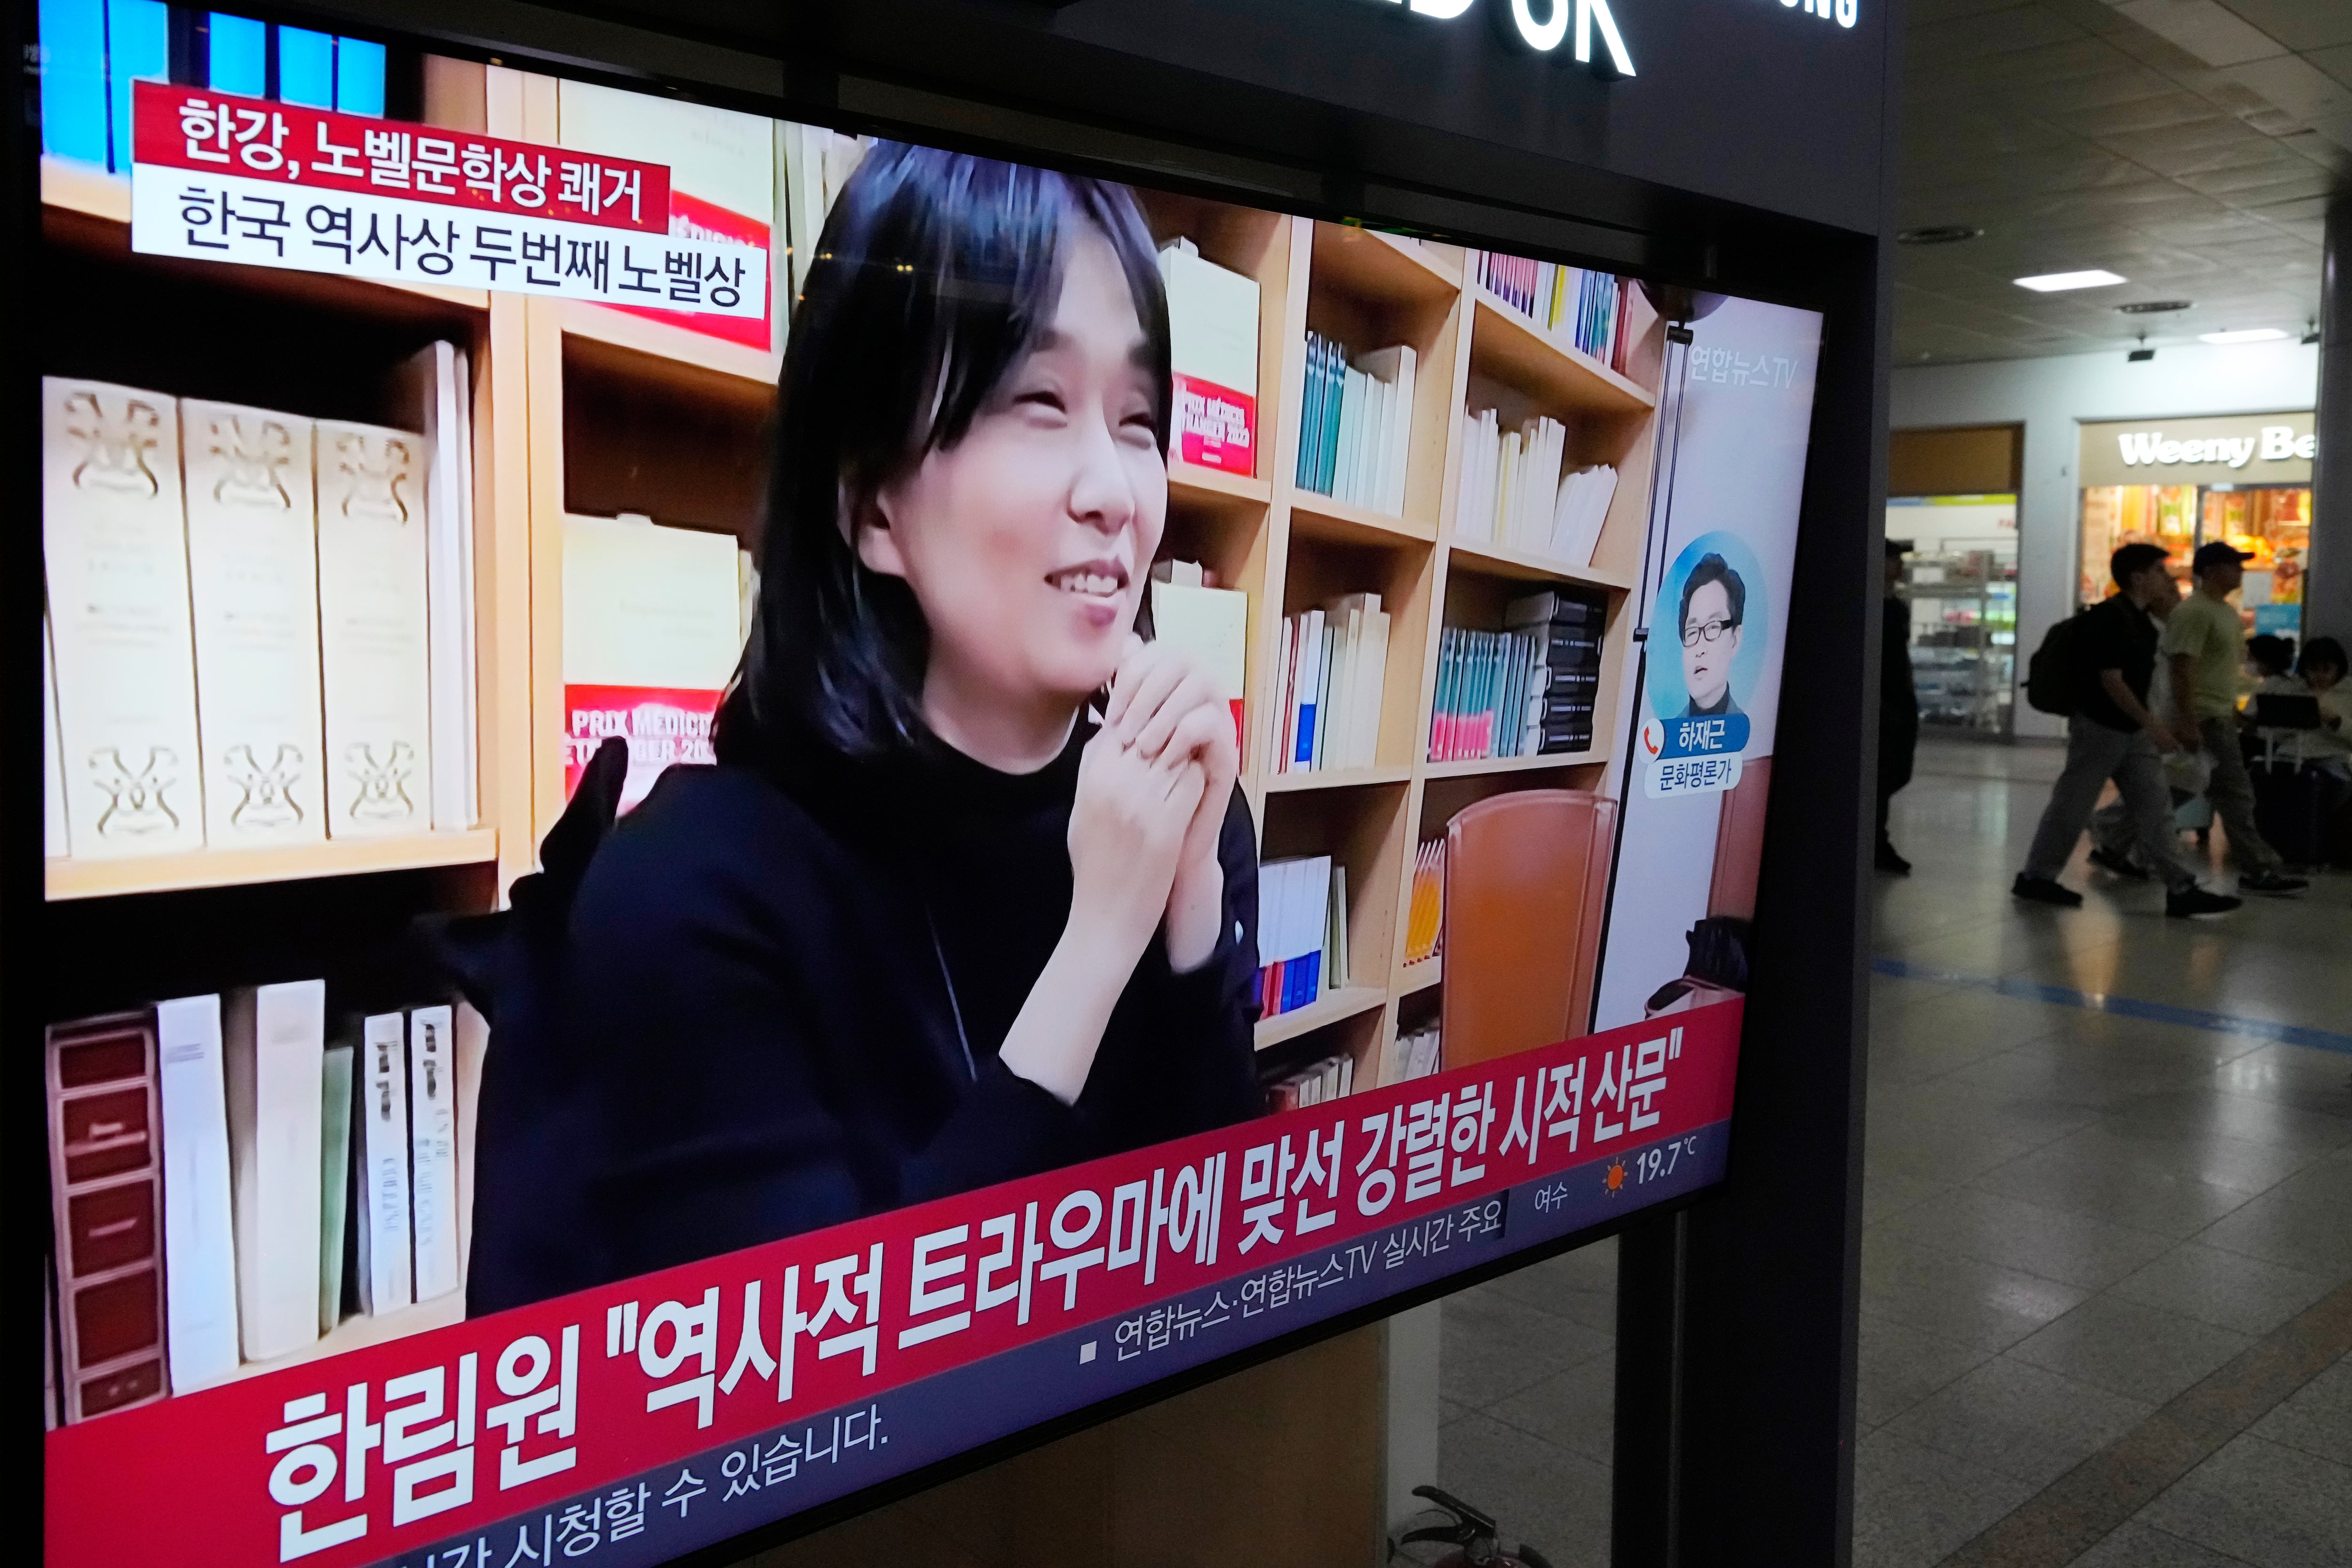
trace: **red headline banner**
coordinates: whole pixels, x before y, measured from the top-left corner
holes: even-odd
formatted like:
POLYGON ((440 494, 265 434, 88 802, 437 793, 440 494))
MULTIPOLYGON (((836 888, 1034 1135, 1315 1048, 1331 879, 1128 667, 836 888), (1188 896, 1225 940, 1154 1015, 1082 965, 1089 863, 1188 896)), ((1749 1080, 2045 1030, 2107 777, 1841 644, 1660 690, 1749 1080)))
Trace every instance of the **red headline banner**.
MULTIPOLYGON (((1743 1005, 1736 1000, 775 1242, 64 1427, 46 1436, 45 1561, 54 1568, 181 1560, 194 1541, 207 1561, 358 1568, 661 1464, 844 1405, 1528 1182, 1728 1121, 1743 1005)), ((1612 1166, 1606 1187, 1638 1207, 1638 1184, 1612 1166)))
POLYGON ((287 183, 290 187, 403 197, 478 212, 554 219, 656 235, 667 234, 672 224, 668 167, 423 125, 359 116, 199 89, 142 81, 133 82, 133 163, 287 183))

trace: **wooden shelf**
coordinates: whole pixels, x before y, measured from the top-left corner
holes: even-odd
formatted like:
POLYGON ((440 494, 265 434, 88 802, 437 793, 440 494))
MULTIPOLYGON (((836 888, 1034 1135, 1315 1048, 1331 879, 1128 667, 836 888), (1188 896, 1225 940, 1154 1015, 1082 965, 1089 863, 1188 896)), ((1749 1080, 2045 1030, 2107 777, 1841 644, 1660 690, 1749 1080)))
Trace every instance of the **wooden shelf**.
POLYGON ((54 859, 45 862, 47 897, 51 901, 222 887, 473 864, 496 860, 499 837, 495 829, 482 829, 378 839, 332 840, 319 844, 267 848, 197 851, 174 855, 110 859, 54 859))
POLYGON ((1307 1006, 1262 1020, 1256 1025, 1255 1046, 1260 1051, 1328 1025, 1386 1005, 1388 992, 1378 987, 1350 986, 1330 991, 1307 1006))
POLYGON ((1602 745, 1580 751, 1499 758, 1466 759, 1425 764, 1424 776, 1430 778, 1453 778, 1590 765, 1608 761, 1608 747, 1602 745))
POLYGON ((1315 279, 1353 294, 1396 302, 1445 303, 1461 289, 1461 265, 1414 239, 1352 226, 1319 221, 1315 225, 1312 264, 1315 279))
POLYGON ((1409 766, 1378 766, 1367 768, 1298 771, 1267 774, 1264 779, 1264 787, 1268 794, 1327 790, 1399 784, 1409 782, 1412 771, 1409 766))
POLYGON ((1624 592, 1633 588, 1633 574, 1588 565, 1578 566, 1565 561, 1497 542, 1451 536, 1445 541, 1458 569, 1533 582, 1562 581, 1624 592))
POLYGON ((1443 956, 1438 955, 1401 966, 1391 990, 1393 995, 1402 997, 1437 985, 1442 982, 1443 956))
MULTIPOLYGON (((40 173, 46 237, 81 248, 130 257, 131 190, 128 179, 49 155, 41 156, 40 173)), ((299 270, 166 258, 148 258, 156 266, 200 269, 236 287, 364 308, 367 304, 409 298, 485 312, 488 308, 488 290, 435 284, 381 280, 299 270)))
POLYGON ((427 1301, 379 1316, 357 1313, 306 1348, 267 1361, 244 1363, 233 1373, 198 1387, 216 1387, 454 1325, 465 1320, 465 1293, 461 1288, 427 1301))
POLYGON ((568 333, 772 387, 779 377, 782 355, 693 331, 675 323, 583 301, 562 301, 562 329, 568 333))
POLYGON ((1637 384, 1581 352, 1475 283, 1467 290, 1475 305, 1471 354, 1480 371, 1517 385, 1547 401, 1579 412, 1607 416, 1645 413, 1654 407, 1655 398, 1637 384))
POLYGON ((1291 531, 1294 535, 1336 542, 1391 546, 1405 541, 1430 542, 1437 537, 1434 526, 1347 503, 1312 490, 1296 489, 1291 492, 1291 531))
POLYGON ((1183 461, 1181 458, 1171 457, 1167 463, 1171 498, 1202 504, 1228 506, 1237 501, 1262 506, 1271 503, 1272 482, 1263 478, 1240 476, 1183 461))

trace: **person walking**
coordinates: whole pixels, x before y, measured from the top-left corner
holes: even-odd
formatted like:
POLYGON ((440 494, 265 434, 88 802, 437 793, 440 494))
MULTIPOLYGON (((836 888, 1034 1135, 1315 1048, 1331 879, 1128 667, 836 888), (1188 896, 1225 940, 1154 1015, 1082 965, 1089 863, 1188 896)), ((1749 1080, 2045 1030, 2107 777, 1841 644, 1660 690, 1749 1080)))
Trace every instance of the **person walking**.
POLYGON ((2176 713, 2176 735, 2182 747, 2201 748, 2212 770, 2205 794, 2225 829, 2238 868, 2240 890, 2282 896, 2302 891, 2309 883, 2284 872, 2281 857, 2262 837, 2255 824, 2253 790, 2240 748, 2236 713, 2245 648, 2244 623, 2226 596, 2241 585, 2247 554, 2220 540, 2200 545, 2191 560, 2196 589, 2168 620, 2159 644, 2170 674, 2176 713))
MULTIPOLYGON (((2145 882, 2151 874, 2138 852, 2137 834, 2128 805, 2119 796, 2094 812, 2089 827, 2093 846, 2088 858, 2093 866, 2126 879, 2145 882)), ((2183 749, 2160 757, 2160 761, 2176 826, 2179 808, 2202 792, 2204 773, 2200 752, 2183 749)), ((2176 730, 2177 712, 2172 700, 2168 668, 2160 658, 2155 661, 2145 705, 2166 731, 2176 730)), ((2166 588, 2157 593, 2145 608, 2159 637, 2181 596, 2168 574, 2166 588)))
POLYGON ((1875 868, 1898 875, 1909 875, 1913 865, 1895 849, 1889 834, 1891 797, 1912 779, 1919 726, 1918 708, 1909 652, 1910 608, 1896 593, 1903 573, 1904 542, 1891 539, 1885 542, 1885 584, 1876 812, 1875 868))
POLYGON ((2076 618, 2070 634, 2069 659, 2076 672, 2077 698, 2068 719, 2068 753, 2011 893, 2021 900, 2068 908, 2080 907, 2083 896, 2057 881, 2109 778, 2116 783, 2129 810, 2139 847, 2167 885, 2166 914, 2177 919, 2238 909, 2242 900, 2202 889, 2171 828, 2171 810, 2159 754, 2177 751, 2185 743, 2146 707, 2159 638, 2148 609, 2160 596, 2176 595, 2162 550, 2151 544, 2126 544, 2111 556, 2110 570, 2118 593, 2076 618))

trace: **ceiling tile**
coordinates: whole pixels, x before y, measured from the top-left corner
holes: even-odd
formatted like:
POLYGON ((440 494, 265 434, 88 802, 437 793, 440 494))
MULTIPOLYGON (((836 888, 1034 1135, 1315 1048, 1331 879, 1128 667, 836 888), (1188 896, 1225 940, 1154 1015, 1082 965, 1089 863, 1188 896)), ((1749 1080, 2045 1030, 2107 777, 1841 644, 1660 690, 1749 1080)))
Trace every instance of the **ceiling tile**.
POLYGON ((2342 5, 2339 0, 2221 0, 2227 8, 2291 49, 2302 52, 2335 46, 2352 46, 2352 5, 2342 5))

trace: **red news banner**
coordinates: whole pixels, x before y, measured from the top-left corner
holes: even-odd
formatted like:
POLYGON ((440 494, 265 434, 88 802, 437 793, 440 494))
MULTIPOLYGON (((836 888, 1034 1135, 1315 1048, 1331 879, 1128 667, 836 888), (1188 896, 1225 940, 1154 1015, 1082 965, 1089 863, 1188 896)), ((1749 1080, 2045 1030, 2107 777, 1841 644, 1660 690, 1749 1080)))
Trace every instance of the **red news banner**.
POLYGON ((768 304, 767 248, 698 234, 672 235, 672 196, 667 166, 195 89, 142 81, 133 83, 132 247, 136 252, 403 281, 545 294, 663 311, 764 319, 768 304))
MULTIPOLYGON (((1095 1324, 1106 1327, 1153 1305, 1576 1168, 1608 1162, 1599 1190, 1636 1208, 1642 1174, 1663 1142, 1728 1122, 1742 1007, 1734 1001, 801 1236, 61 1428, 46 1436, 45 1562, 56 1568, 183 1559, 192 1541, 206 1561, 350 1567, 385 1561, 806 1416, 861 1404, 871 1443, 878 1395, 1095 1324)), ((807 1505, 770 1502, 758 1523, 807 1505)))

